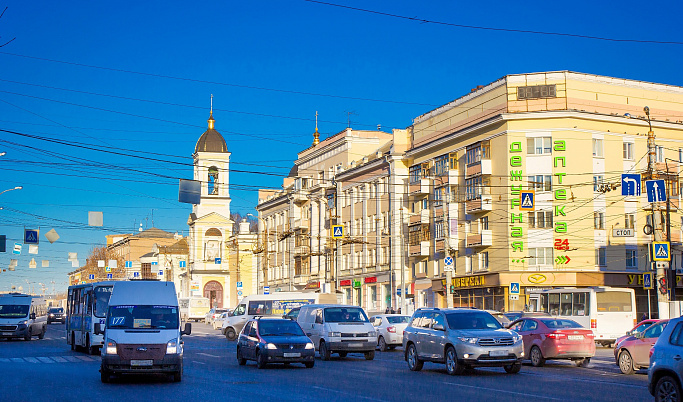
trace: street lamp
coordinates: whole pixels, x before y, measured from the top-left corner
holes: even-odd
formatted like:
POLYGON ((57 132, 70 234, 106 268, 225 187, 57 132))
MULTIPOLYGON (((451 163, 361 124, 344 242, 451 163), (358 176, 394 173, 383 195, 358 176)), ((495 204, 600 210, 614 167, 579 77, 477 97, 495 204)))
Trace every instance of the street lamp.
POLYGON ((21 186, 16 186, 16 187, 4 190, 5 191, 0 192, 0 194, 2 194, 9 191, 17 190, 21 190, 24 188, 21 186))

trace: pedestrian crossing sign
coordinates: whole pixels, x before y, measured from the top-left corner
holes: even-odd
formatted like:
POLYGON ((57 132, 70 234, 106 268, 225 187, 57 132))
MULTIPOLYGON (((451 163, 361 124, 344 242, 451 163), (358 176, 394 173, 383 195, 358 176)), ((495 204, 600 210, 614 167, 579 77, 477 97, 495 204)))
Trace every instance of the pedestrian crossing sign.
POLYGON ((670 248, 670 242, 652 242, 652 261, 671 261, 670 248))
POLYGON ((643 289, 648 290, 654 289, 652 278, 653 274, 651 273, 644 273, 643 276, 643 289))
POLYGON ((342 239, 344 236, 344 229, 343 225, 332 225, 332 238, 335 239, 342 239))
POLYGON ((520 200, 519 209, 525 211, 533 211, 535 208, 535 190, 530 190, 526 191, 520 191, 520 200))
POLYGON ((520 293, 520 283, 511 282, 509 287, 509 291, 510 295, 519 295, 520 293))

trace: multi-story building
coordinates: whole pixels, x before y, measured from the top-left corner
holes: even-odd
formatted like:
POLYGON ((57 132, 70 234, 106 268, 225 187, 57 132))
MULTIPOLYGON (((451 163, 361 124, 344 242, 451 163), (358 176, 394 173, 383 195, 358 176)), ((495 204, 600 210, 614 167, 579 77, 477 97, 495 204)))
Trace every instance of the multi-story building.
MULTIPOLYGON (((409 267, 415 277, 416 305, 448 306, 448 294, 454 305, 494 309, 518 310, 535 301, 524 297, 525 291, 542 288, 603 285, 636 288, 638 315, 648 311, 647 293, 642 286, 642 273, 651 268, 647 247, 663 229, 658 217, 652 220, 652 210, 644 192, 639 196, 621 196, 622 173, 648 174, 648 117, 656 137, 653 173, 666 180, 671 203, 670 233, 675 264, 681 265, 680 245, 682 220, 679 211, 679 176, 683 153, 683 88, 566 71, 508 75, 414 119, 410 132, 410 147, 404 155, 409 161, 409 198, 410 220, 407 232, 409 267), (454 256, 455 275, 447 284, 443 257, 454 256), (520 283, 523 295, 516 301, 509 299, 509 284, 520 283), (520 197, 528 191, 534 191, 535 202, 520 197), (643 111, 649 105, 649 117, 643 111), (612 229, 634 229, 617 232, 612 229)), ((656 310, 657 299, 653 291, 651 302, 656 310)))

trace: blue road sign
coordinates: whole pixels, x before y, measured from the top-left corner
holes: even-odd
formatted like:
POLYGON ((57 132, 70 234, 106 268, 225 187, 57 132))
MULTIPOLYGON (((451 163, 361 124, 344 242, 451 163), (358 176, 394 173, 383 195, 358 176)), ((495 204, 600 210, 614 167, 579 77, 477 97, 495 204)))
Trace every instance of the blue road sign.
POLYGON ((622 188, 621 196, 639 196, 641 193, 641 178, 640 174, 622 174, 622 183, 621 190, 622 188))
POLYGON ((662 202, 667 200, 666 190, 665 183, 663 179, 657 180, 649 180, 645 182, 646 186, 646 190, 648 199, 648 202, 662 202))
POLYGON ((89 278, 90 280, 94 280, 95 279, 95 275, 93 274, 89 274, 89 278))
POLYGON ((138 272, 134 272, 133 275, 133 277, 139 277, 140 275, 140 273, 138 272))
POLYGON ((447 266, 452 266, 453 264, 453 258, 449 256, 444 259, 444 264, 447 266))
POLYGON ((186 261, 179 261, 179 267, 181 268, 185 268, 186 266, 186 261))
POLYGON ((643 289, 647 290, 650 289, 654 289, 652 278, 652 273, 644 273, 643 276, 643 289))
POLYGON ((39 240, 38 231, 39 230, 25 229, 24 240, 24 244, 39 244, 39 240))
POLYGON ((215 264, 221 264, 221 258, 215 258, 215 264))
POLYGON ((158 276, 163 276, 164 273, 163 270, 159 270, 158 272, 158 276))
POLYGON ((113 274, 107 274, 107 279, 112 279, 113 278, 113 274))
POLYGON ((243 294, 244 293, 240 290, 238 291, 237 292, 237 296, 242 296, 243 294))
POLYGON ((158 265, 158 262, 154 261, 150 263, 152 264, 150 265, 158 265))
POLYGON ((236 283, 236 288, 238 289, 242 289, 243 287, 243 282, 241 281, 237 282, 236 283))
POLYGON ((519 210, 532 211, 535 209, 535 191, 532 190, 528 191, 520 191, 520 201, 519 210))
POLYGON ((21 253, 22 245, 19 243, 15 243, 14 246, 13 250, 13 254, 15 254, 20 255, 21 253))
POLYGON ((670 242, 652 242, 652 261, 671 261, 670 248, 670 242))
POLYGON ((132 268, 132 261, 125 261, 125 268, 132 268))
POLYGON ((107 266, 105 268, 105 272, 111 272, 111 267, 107 266))
POLYGON ((520 293, 520 283, 511 282, 509 286, 509 293, 512 295, 519 295, 520 293))
POLYGON ((269 286, 264 286, 264 294, 267 294, 265 295, 269 294, 269 286))
POLYGON ((344 233, 343 226, 341 225, 332 225, 332 238, 335 239, 341 239, 344 237, 344 233))

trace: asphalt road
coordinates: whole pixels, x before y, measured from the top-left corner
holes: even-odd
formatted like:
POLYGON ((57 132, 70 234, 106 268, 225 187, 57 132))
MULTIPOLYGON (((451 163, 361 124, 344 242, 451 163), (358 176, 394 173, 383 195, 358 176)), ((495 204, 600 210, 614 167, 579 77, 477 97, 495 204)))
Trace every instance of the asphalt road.
POLYGON ((72 351, 66 343, 63 324, 51 324, 44 340, 20 341, 0 341, 0 401, 46 400, 51 401, 91 400, 96 401, 146 400, 210 400, 234 398, 264 401, 298 401, 341 400, 374 401, 479 400, 556 400, 639 401, 652 399, 647 390, 647 374, 645 370, 630 376, 621 374, 614 362, 612 349, 600 348, 589 368, 578 368, 569 362, 549 362, 540 369, 526 364, 518 375, 506 374, 502 368, 478 369, 471 373, 453 377, 447 375, 443 365, 426 363, 421 372, 409 372, 401 349, 377 354, 374 361, 367 361, 359 354, 342 359, 335 357, 326 363, 316 358, 315 368, 307 369, 300 365, 274 365, 260 371, 252 361, 243 367, 236 365, 234 342, 229 342, 216 331, 201 323, 193 323, 193 334, 185 337, 185 361, 183 382, 175 384, 166 376, 132 376, 116 378, 109 384, 101 384, 99 374, 100 357, 72 351))

